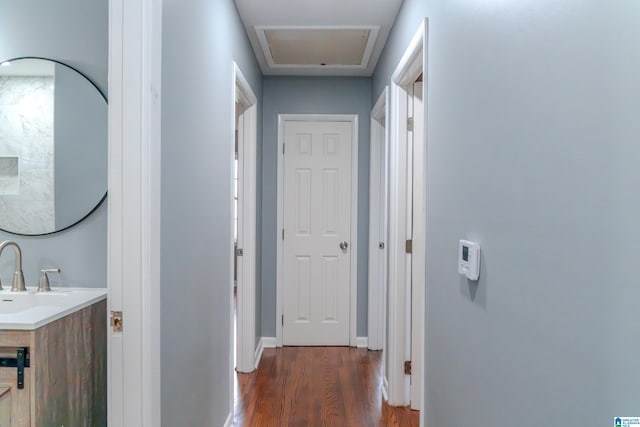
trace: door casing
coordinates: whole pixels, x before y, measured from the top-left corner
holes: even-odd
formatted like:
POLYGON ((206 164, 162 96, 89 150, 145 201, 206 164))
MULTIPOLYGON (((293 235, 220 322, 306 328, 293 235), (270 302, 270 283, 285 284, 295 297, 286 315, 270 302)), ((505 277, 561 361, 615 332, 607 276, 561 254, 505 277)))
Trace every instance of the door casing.
MULTIPOLYGON (((233 61, 233 93, 232 136, 236 132, 236 105, 240 105, 242 110, 238 122, 238 192, 239 196, 238 211, 238 248, 244 252, 238 259, 237 314, 237 365, 233 367, 233 357, 231 353, 231 376, 236 368, 240 372, 247 373, 256 370, 259 359, 256 355, 255 329, 256 259, 256 199, 257 139, 257 99, 250 86, 237 64, 233 61)), ((231 300, 230 304, 231 328, 231 348, 233 348, 233 280, 231 280, 231 300)), ((233 230, 234 223, 232 214, 231 230, 233 230)), ((233 213, 233 200, 230 207, 233 213)), ((234 243, 232 237, 231 252, 234 243)), ((230 143, 235 145, 235 138, 230 143)), ((233 166, 234 159, 230 159, 233 166)))
POLYGON ((420 410, 422 406, 422 392, 420 388, 421 384, 417 379, 421 378, 423 370, 424 306, 425 284, 426 283, 425 272, 426 217, 425 213, 426 175, 426 157, 424 141, 425 121, 424 123, 423 82, 411 84, 409 101, 412 105, 413 127, 411 131, 410 157, 411 161, 411 174, 407 175, 407 179, 412 181, 410 203, 407 207, 410 213, 411 223, 409 227, 413 239, 410 271, 411 291, 407 312, 411 313, 410 326, 410 343, 408 356, 412 363, 412 370, 410 388, 410 403, 411 409, 420 410))
POLYGON ((108 299, 108 311, 122 311, 122 332, 114 332, 108 325, 107 354, 107 401, 108 425, 115 427, 155 427, 161 425, 160 260, 161 102, 162 26, 162 2, 158 0, 111 0, 109 7, 109 56, 108 219, 108 299))
MULTIPOLYGON (((408 377, 404 373, 404 363, 411 338, 409 331, 411 318, 407 313, 407 304, 411 302, 408 271, 410 259, 405 250, 405 242, 408 237, 408 191, 410 187, 406 181, 407 141, 409 132, 407 126, 409 92, 406 88, 414 83, 421 73, 424 77, 423 94, 422 98, 425 106, 421 119, 425 130, 423 133, 424 155, 423 163, 426 167, 420 173, 426 183, 427 123, 426 93, 428 72, 427 63, 428 20, 425 18, 415 34, 391 77, 391 99, 392 109, 390 155, 389 268, 389 325, 388 355, 389 359, 388 382, 388 397, 390 405, 401 406, 409 404, 410 390, 408 377)), ((418 334, 420 342, 413 344, 421 347, 423 356, 420 362, 424 368, 424 346, 426 326, 424 314, 426 303, 419 300, 421 319, 417 326, 421 329, 418 334)), ((421 401, 425 401, 424 386, 426 369, 420 376, 421 401)), ((426 262, 425 252, 411 254, 416 259, 426 262)), ((424 425, 424 415, 426 408, 422 407, 420 413, 421 425, 424 425)), ((412 220, 426 222, 426 218, 415 218, 412 220)))
POLYGON ((349 322, 350 328, 349 345, 353 347, 357 346, 357 266, 358 254, 357 229, 358 207, 357 203, 358 185, 358 114, 335 115, 331 114, 278 114, 278 121, 277 205, 277 232, 276 293, 276 347, 282 347, 283 343, 282 324, 281 320, 283 313, 284 246, 281 234, 284 224, 284 157, 283 153, 284 139, 284 124, 288 121, 317 121, 352 122, 352 141, 351 194, 356 196, 352 197, 351 204, 350 266, 350 307, 349 322))
POLYGON ((370 175, 369 234, 369 258, 368 263, 369 275, 368 298, 368 350, 384 350, 386 334, 386 306, 388 243, 388 156, 389 128, 388 123, 389 111, 388 95, 389 89, 387 85, 378 99, 371 113, 370 175))

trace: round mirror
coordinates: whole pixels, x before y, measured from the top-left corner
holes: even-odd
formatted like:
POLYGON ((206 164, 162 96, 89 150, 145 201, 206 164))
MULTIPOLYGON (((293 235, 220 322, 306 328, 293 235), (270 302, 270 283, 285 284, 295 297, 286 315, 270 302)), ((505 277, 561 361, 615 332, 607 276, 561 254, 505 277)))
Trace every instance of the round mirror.
POLYGON ((0 62, 0 230, 22 235, 38 235, 54 233, 75 225, 95 210, 106 197, 107 183, 107 100, 93 83, 77 70, 56 61, 39 58, 20 58, 0 62))

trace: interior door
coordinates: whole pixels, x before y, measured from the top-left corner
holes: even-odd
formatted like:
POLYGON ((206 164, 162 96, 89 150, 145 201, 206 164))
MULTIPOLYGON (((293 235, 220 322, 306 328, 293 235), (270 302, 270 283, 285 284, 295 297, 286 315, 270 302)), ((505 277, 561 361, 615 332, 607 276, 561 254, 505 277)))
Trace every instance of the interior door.
POLYGON ((352 122, 288 121, 284 125, 285 154, 284 159, 284 215, 283 244, 284 253, 283 298, 283 345, 349 345, 350 307, 350 290, 351 178, 352 122))
POLYGON ((412 173, 411 177, 412 183, 411 221, 412 235, 411 276, 411 382, 410 393, 411 409, 420 410, 422 405, 421 381, 423 360, 425 291, 425 231, 426 221, 425 204, 426 186, 424 128, 423 81, 418 81, 413 84, 413 96, 408 99, 412 102, 413 127, 411 134, 412 140, 411 149, 412 173))

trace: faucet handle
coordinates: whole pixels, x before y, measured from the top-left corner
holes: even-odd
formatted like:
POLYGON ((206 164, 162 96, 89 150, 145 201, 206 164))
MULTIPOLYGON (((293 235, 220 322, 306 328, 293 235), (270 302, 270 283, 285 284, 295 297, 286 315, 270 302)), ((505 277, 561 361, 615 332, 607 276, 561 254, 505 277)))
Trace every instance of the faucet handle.
POLYGON ((61 269, 42 269, 41 271, 41 275, 37 292, 47 292, 51 291, 50 285, 47 273, 60 273, 61 269))

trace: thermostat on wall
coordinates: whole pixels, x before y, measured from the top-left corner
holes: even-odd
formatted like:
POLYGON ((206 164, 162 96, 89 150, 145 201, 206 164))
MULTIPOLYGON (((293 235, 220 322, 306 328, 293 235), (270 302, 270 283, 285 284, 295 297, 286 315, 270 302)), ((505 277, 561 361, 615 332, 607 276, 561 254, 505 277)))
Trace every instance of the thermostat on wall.
POLYGON ((479 279, 480 253, 480 246, 476 243, 465 240, 459 240, 459 251, 458 270, 459 274, 464 275, 469 279, 475 281, 479 279))

